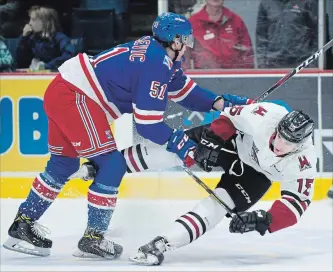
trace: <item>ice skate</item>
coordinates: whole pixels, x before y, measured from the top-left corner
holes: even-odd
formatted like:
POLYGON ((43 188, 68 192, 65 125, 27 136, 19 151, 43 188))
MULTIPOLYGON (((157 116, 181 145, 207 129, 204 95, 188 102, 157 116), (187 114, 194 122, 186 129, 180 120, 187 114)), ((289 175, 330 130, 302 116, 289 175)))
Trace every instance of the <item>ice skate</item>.
POLYGON ((103 232, 99 232, 92 229, 87 229, 84 234, 84 235, 80 240, 78 244, 78 248, 73 254, 73 256, 81 258, 104 258, 110 260, 119 258, 122 254, 123 248, 122 246, 111 241, 105 238, 103 232))
POLYGON ((164 261, 164 257, 163 253, 171 248, 170 247, 168 243, 168 241, 163 237, 159 236, 157 237, 147 244, 139 248, 137 253, 133 256, 129 258, 130 261, 137 264, 146 265, 160 265, 164 261))
POLYGON ((41 225, 36 221, 34 221, 30 218, 21 213, 18 213, 13 223, 10 227, 8 231, 9 237, 3 245, 4 248, 14 251, 37 256, 42 256, 44 257, 50 255, 50 250, 52 246, 52 240, 45 238, 46 234, 50 233, 49 229, 41 225))

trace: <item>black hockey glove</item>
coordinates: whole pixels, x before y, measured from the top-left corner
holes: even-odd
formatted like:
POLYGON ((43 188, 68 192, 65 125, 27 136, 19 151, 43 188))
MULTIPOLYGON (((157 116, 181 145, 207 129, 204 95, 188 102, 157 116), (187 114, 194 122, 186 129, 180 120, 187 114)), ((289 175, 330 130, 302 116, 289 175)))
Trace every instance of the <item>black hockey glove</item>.
POLYGON ((200 168, 201 168, 205 171, 208 172, 212 171, 213 167, 219 166, 218 165, 218 158, 222 146, 221 145, 223 140, 212 132, 209 128, 208 128, 203 131, 200 141, 196 147, 196 151, 194 155, 194 159, 200 168))
POLYGON ((243 222, 240 219, 237 215, 234 216, 231 221, 229 227, 229 231, 232 233, 241 233, 248 232, 256 230, 257 231, 263 236, 268 229, 268 228, 272 221, 272 216, 270 213, 263 210, 255 210, 257 211, 247 212, 242 212, 237 214, 242 218, 243 222))

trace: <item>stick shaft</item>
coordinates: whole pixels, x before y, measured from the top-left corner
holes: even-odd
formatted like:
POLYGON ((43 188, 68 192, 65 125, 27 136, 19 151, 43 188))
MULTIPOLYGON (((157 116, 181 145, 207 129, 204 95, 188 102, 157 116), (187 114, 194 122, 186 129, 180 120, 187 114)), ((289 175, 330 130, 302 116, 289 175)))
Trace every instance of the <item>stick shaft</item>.
POLYGON ((198 184, 206 190, 208 194, 214 198, 217 202, 225 208, 228 213, 233 214, 232 210, 215 194, 213 190, 212 190, 198 177, 194 174, 191 170, 184 166, 183 168, 185 172, 189 174, 198 184))
POLYGON ((263 100, 281 86, 288 80, 293 76, 304 68, 306 67, 315 60, 328 49, 333 45, 333 39, 327 43, 320 49, 303 62, 289 73, 287 74, 272 86, 265 92, 257 98, 256 97, 255 101, 259 102, 263 100))

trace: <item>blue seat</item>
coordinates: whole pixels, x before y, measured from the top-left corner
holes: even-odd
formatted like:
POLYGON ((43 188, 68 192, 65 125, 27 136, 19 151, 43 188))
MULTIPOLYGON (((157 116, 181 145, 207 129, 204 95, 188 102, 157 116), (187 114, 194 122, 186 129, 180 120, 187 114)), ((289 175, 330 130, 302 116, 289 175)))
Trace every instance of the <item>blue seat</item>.
POLYGON ((82 0, 81 5, 81 6, 88 9, 114 9, 116 14, 121 13, 127 13, 128 3, 129 0, 82 0))
POLYGON ((72 38, 76 38, 83 37, 83 45, 84 51, 90 54, 96 54, 102 51, 115 45, 115 13, 114 9, 99 9, 73 8, 72 19, 72 38))

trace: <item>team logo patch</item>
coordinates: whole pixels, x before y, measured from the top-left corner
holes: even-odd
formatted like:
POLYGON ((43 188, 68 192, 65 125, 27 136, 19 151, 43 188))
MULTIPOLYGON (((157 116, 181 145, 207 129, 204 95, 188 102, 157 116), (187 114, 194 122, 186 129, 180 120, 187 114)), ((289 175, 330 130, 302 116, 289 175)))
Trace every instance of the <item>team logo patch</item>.
POLYGON ((167 56, 166 55, 163 61, 163 65, 164 64, 167 66, 169 70, 171 70, 173 63, 171 59, 167 56))
POLYGON ((300 156, 298 157, 299 163, 299 167, 300 171, 301 171, 312 168, 311 164, 310 163, 307 158, 303 155, 304 156, 300 156))

